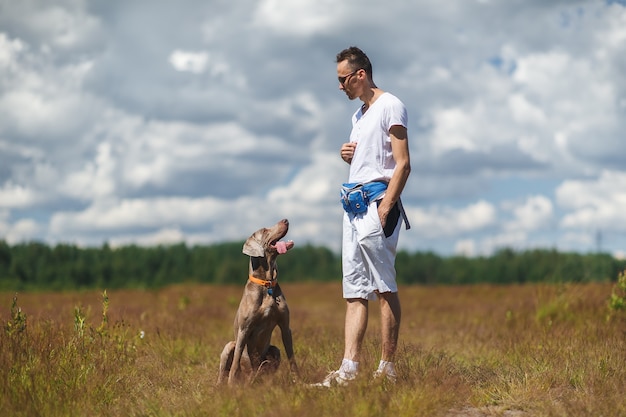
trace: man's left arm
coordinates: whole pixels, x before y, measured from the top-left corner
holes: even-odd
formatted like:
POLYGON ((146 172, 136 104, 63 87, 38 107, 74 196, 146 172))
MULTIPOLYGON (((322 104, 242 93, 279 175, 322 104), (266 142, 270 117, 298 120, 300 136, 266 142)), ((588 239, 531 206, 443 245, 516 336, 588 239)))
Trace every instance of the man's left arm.
POLYGON ((388 185, 386 192, 378 208, 378 212, 381 222, 383 228, 386 224, 386 219, 391 209, 400 197, 411 171, 409 150, 407 128, 400 125, 394 125, 389 130, 393 157, 396 163, 396 167, 388 185))

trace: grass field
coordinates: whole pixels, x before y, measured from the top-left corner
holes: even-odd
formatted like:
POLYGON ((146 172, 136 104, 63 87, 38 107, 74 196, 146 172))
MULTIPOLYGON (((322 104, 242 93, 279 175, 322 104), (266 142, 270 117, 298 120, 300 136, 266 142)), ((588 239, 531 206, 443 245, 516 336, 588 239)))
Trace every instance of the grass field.
MULTIPOLYGON (((318 381, 340 364, 342 354, 344 305, 339 284, 282 284, 290 305, 296 357, 300 370, 300 383, 293 383, 285 363, 276 374, 251 384, 232 388, 215 386, 220 351, 232 335, 232 320, 242 292, 242 286, 180 285, 156 291, 110 291, 106 300, 101 292, 19 294, 12 309, 13 293, 0 293, 0 317, 3 327, 0 337, 0 408, 4 416, 375 416, 626 416, 626 320, 619 316, 606 321, 612 284, 568 285, 401 287, 403 318, 397 369, 400 377, 396 385, 377 384, 368 378, 378 363, 380 342, 377 304, 372 302, 360 377, 352 386, 328 390, 307 387, 305 383, 318 381)), ((282 349, 279 329, 275 330, 275 344, 282 349)))

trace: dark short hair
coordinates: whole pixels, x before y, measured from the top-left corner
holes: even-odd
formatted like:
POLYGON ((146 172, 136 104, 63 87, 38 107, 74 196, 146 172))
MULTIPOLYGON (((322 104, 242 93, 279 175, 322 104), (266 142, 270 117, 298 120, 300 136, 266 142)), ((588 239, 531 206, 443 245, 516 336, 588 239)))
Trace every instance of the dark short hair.
POLYGON ((364 69, 367 74, 372 78, 372 65, 368 57, 362 50, 355 46, 350 47, 345 49, 338 53, 336 57, 336 62, 339 63, 347 60, 352 70, 355 71, 359 69, 364 69))

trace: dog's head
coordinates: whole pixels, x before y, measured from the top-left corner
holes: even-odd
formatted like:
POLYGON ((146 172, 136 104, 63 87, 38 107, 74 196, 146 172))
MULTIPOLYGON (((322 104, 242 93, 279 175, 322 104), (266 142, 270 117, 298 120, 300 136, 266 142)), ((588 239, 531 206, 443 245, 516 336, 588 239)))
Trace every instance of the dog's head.
POLYGON ((269 228, 261 228, 251 235, 246 241, 243 246, 243 253, 252 257, 266 257, 270 255, 275 255, 284 253, 295 245, 292 240, 287 242, 279 241, 287 234, 289 227, 289 223, 287 219, 280 220, 276 225, 269 228))

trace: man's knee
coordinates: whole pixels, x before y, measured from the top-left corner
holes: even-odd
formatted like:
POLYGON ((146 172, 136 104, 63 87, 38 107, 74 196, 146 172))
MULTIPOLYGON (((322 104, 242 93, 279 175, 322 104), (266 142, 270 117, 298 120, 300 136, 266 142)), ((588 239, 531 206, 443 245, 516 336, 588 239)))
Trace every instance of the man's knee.
POLYGON ((399 316, 400 312, 400 300, 397 292, 382 292, 384 293, 379 293, 379 297, 381 305, 381 309, 385 310, 389 310, 394 316, 399 316))

